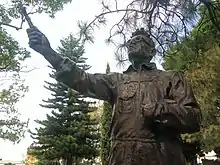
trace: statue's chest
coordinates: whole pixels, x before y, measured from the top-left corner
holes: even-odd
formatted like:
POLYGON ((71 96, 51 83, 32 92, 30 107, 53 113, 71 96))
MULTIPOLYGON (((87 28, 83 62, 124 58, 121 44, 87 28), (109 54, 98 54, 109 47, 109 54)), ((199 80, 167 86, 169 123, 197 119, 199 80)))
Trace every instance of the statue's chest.
POLYGON ((153 105, 162 98, 164 97, 168 81, 163 76, 163 75, 153 72, 147 72, 143 73, 125 74, 124 74, 122 78, 118 83, 117 88, 117 103, 122 106, 119 106, 128 109, 132 106, 133 107, 141 106, 141 105, 145 106, 149 106, 153 105))
POLYGON ((138 73, 128 74, 124 74, 120 81, 118 83, 117 87, 117 92, 119 96, 122 96, 126 98, 130 97, 136 93, 137 93, 141 94, 145 92, 150 93, 154 93, 160 91, 161 88, 162 90, 167 83, 166 80, 161 74, 153 72, 145 72, 143 73, 138 73))

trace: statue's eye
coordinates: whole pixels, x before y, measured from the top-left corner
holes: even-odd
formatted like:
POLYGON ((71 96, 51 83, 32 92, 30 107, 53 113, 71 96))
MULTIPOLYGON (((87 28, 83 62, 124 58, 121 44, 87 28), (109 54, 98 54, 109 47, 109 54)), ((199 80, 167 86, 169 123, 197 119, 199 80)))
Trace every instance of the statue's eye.
POLYGON ((142 40, 142 37, 138 36, 135 38, 136 43, 137 42, 138 42, 142 40))

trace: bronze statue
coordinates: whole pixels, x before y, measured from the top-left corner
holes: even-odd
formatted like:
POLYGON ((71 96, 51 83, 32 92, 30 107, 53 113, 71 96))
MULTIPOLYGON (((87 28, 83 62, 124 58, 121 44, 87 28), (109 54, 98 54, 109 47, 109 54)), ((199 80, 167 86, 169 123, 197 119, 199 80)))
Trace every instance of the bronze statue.
POLYGON ((199 131, 201 118, 200 109, 193 94, 191 87, 186 81, 181 73, 173 72, 168 72, 157 70, 156 65, 150 62, 156 53, 154 43, 150 37, 144 29, 139 29, 133 33, 131 38, 127 43, 128 53, 129 59, 132 64, 124 73, 96 74, 89 74, 77 68, 74 62, 57 54, 50 46, 50 44, 45 35, 36 28, 33 27, 27 30, 30 42, 30 47, 44 56, 56 70, 56 76, 57 80, 85 95, 90 97, 107 101, 112 104, 111 141, 111 150, 109 160, 109 165, 185 165, 185 159, 183 155, 180 143, 180 134, 185 133, 193 133, 199 131))

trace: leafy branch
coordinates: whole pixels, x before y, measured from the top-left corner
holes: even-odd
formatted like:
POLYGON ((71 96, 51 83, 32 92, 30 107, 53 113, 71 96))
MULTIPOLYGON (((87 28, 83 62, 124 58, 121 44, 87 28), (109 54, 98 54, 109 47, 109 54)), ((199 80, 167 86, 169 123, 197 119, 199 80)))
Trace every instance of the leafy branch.
POLYGON ((0 22, 0 27, 2 25, 7 26, 13 28, 17 30, 21 30, 23 26, 23 24, 26 20, 26 18, 33 14, 38 13, 38 11, 37 11, 26 13, 26 8, 21 5, 22 12, 20 13, 21 15, 21 21, 20 26, 12 25, 10 23, 0 22))

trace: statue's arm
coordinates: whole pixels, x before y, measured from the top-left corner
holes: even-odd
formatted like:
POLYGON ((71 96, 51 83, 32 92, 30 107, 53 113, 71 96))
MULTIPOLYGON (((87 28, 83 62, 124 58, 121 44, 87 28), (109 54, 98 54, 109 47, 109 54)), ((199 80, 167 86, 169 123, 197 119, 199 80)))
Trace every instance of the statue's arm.
POLYGON ((200 129, 201 116, 201 112, 198 104, 195 98, 191 87, 187 82, 184 77, 181 73, 174 73, 172 79, 169 98, 162 100, 161 100, 160 104, 159 102, 155 111, 155 115, 157 116, 158 122, 157 124, 159 128, 161 128, 168 131, 169 129, 174 132, 179 133, 191 133, 198 132, 200 129))
POLYGON ((114 98, 115 87, 114 83, 117 82, 117 74, 115 73, 110 75, 102 74, 89 74, 80 69, 76 66, 74 62, 67 58, 65 58, 60 55, 51 48, 49 41, 45 35, 35 27, 32 27, 26 30, 29 38, 29 46, 34 50, 39 53, 43 55, 46 60, 52 65, 57 72, 56 73, 56 79, 69 87, 74 89, 84 95, 95 98, 112 102, 114 98))
POLYGON ((56 79, 69 87, 74 89, 84 95, 95 98, 107 101, 113 104, 115 89, 115 84, 117 81, 117 75, 116 73, 107 75, 108 74, 89 74, 78 68, 74 62, 67 58, 64 58, 61 56, 51 48, 50 43, 46 36, 40 31, 35 27, 31 25, 31 26, 27 31, 28 36, 29 40, 29 46, 34 50, 39 53, 43 55, 46 60, 52 65, 57 72, 56 73, 56 79))
MULTIPOLYGON (((117 73, 105 74, 91 74, 87 73, 76 66, 76 65, 73 61, 68 58, 65 58, 60 56, 54 52, 56 54, 53 56, 59 56, 57 59, 60 61, 53 61, 55 69, 56 69, 56 80, 63 83, 69 87, 73 89, 86 96, 90 97, 107 101, 112 103, 114 99, 115 91, 115 82, 117 78, 117 73)), ((50 58, 49 60, 50 64, 52 61, 50 62, 50 58)), ((49 58, 51 57, 50 55, 49 58)))

